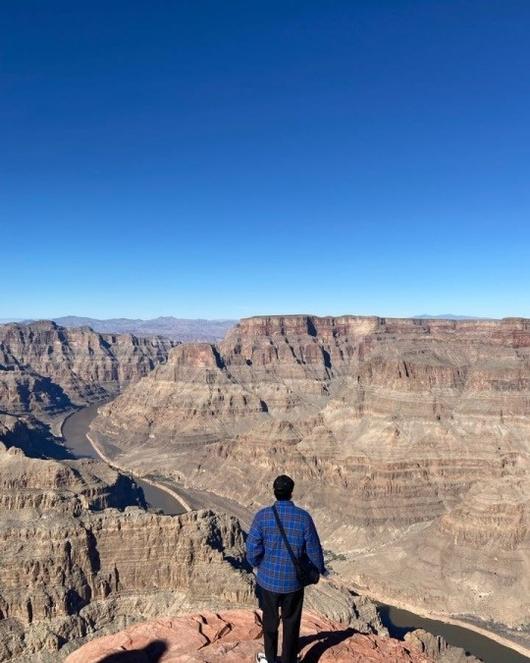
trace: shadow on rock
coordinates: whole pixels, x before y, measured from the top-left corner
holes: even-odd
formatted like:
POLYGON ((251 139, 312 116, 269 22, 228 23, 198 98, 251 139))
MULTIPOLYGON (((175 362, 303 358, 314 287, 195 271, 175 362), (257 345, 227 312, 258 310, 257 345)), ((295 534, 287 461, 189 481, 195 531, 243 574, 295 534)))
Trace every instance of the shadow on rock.
POLYGON ((318 663, 325 652, 349 638, 356 633, 355 629, 350 628, 340 631, 323 631, 313 635, 301 637, 299 643, 300 650, 313 642, 311 647, 307 651, 302 659, 303 663, 318 663))
POLYGON ((161 640, 157 640, 152 642, 143 649, 139 649, 110 654, 104 658, 99 660, 98 663, 158 663, 168 648, 166 642, 161 640))
POLYGON ((14 429, 6 433, 1 440, 8 447, 14 446, 23 450, 26 456, 33 458, 63 460, 71 460, 75 459, 75 455, 61 443, 61 439, 54 436, 49 427, 43 424, 32 422, 31 428, 26 422, 19 421, 14 429))

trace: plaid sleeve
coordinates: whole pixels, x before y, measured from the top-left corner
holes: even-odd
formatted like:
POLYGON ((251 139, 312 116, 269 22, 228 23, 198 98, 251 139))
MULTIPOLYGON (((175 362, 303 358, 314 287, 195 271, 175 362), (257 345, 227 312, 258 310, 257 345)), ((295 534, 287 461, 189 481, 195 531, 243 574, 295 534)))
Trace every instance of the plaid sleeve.
POLYGON ((261 527, 259 512, 254 519, 247 538, 246 545, 247 559, 252 567, 258 567, 264 555, 264 550, 263 535, 261 527))
POLYGON ((323 553, 319 537, 313 521, 310 515, 308 513, 306 526, 304 531, 305 547, 305 552, 311 561, 322 575, 325 571, 323 553))

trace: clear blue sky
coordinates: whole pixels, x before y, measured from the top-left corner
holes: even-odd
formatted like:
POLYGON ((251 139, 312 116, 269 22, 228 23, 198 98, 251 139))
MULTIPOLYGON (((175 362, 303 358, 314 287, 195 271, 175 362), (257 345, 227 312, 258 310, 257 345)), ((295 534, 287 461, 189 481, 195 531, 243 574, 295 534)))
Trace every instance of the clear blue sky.
POLYGON ((530 315, 530 5, 529 1, 333 0, 104 1, 4 0, 0 22, 0 317, 41 317, 75 314, 100 317, 129 316, 237 317, 255 314, 296 312, 404 315, 447 312, 491 316, 530 315))

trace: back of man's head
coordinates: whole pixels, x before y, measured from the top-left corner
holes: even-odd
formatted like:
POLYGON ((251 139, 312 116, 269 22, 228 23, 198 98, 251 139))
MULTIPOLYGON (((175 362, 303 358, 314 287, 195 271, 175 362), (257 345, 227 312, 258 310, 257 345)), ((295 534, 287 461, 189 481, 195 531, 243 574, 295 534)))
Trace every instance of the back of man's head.
POLYGON ((274 480, 273 486, 274 494, 277 500, 290 500, 291 498, 294 487, 294 482, 289 476, 285 475, 280 475, 274 480))

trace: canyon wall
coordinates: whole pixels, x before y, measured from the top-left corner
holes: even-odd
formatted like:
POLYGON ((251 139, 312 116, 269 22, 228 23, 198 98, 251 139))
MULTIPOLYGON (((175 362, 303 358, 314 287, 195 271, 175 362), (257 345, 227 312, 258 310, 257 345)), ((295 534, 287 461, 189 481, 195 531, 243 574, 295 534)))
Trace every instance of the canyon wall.
POLYGON ((7 443, 22 446, 33 455, 52 455, 61 453, 57 439, 60 435, 59 425, 64 415, 77 407, 109 398, 126 385, 146 375, 152 368, 166 360, 168 352, 174 343, 161 337, 137 338, 131 335, 97 334, 89 328, 65 329, 50 321, 42 321, 29 324, 0 324, 0 439, 7 443))
POLYGON ((56 662, 63 659, 70 647, 95 633, 118 629, 135 620, 194 608, 253 604, 252 578, 243 566, 244 546, 243 533, 235 519, 204 510, 170 518, 143 510, 143 495, 130 479, 95 461, 60 462, 27 458, 19 449, 0 445, 0 661, 56 662))

